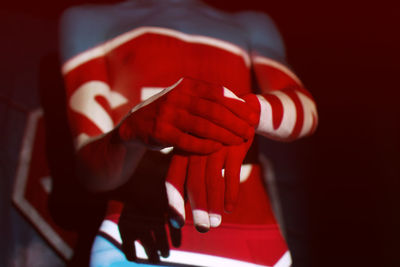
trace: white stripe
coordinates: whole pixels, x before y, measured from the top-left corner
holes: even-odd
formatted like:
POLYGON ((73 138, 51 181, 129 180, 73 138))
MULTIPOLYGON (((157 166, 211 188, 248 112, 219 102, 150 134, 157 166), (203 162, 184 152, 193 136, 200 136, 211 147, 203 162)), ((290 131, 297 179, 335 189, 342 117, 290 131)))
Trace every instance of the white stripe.
POLYGON ((118 226, 113 222, 109 220, 104 220, 101 225, 99 229, 99 231, 105 233, 109 235, 116 241, 120 244, 122 244, 122 240, 119 231, 118 226))
POLYGON ((160 153, 164 154, 168 154, 172 152, 174 148, 172 147, 167 147, 162 149, 161 148, 160 153))
MULTIPOLYGON (((242 166, 241 164, 240 177, 240 183, 244 183, 249 177, 253 169, 253 164, 243 164, 242 166)), ((222 169, 221 171, 222 177, 224 177, 225 171, 225 169, 222 169)))
POLYGON ((292 261, 291 256, 289 251, 287 251, 281 258, 273 267, 290 267, 292 263, 292 261))
POLYGON ((222 216, 219 214, 213 213, 209 213, 210 225, 211 227, 215 228, 219 226, 220 226, 220 225, 222 221, 222 216))
POLYGON ((291 98, 288 95, 281 91, 272 91, 268 94, 274 95, 279 98, 283 106, 283 117, 280 125, 276 131, 273 127, 272 112, 272 108, 269 102, 262 96, 258 96, 261 108, 260 121, 258 126, 256 130, 258 133, 273 139, 278 139, 276 140, 284 139, 290 136, 293 131, 297 118, 297 113, 295 104, 291 98))
MULTIPOLYGON (((94 137, 91 137, 85 133, 81 133, 75 138, 74 142, 74 146, 77 152, 78 151, 82 148, 82 147, 87 145, 87 144, 92 142, 98 138, 94 137)), ((103 134, 99 136, 102 137, 105 135, 103 134)))
MULTIPOLYGON (((102 134, 95 136, 92 137, 85 133, 81 133, 75 138, 74 143, 76 151, 78 151, 83 147, 87 145, 104 137, 107 134, 102 134)), ((138 148, 140 148, 144 146, 141 146, 137 145, 138 148)), ((142 149, 144 149, 143 147, 142 149)))
POLYGON ((241 164, 240 177, 240 183, 242 183, 246 181, 249 177, 253 168, 253 164, 243 164, 242 166, 241 164))
POLYGON ((51 176, 43 176, 45 177, 41 177, 39 181, 42 186, 43 190, 48 194, 50 194, 53 188, 53 184, 51 176))
POLYGON ((165 182, 166 189, 168 200, 169 205, 173 207, 183 218, 184 221, 185 219, 185 209, 184 200, 182 196, 176 188, 171 183, 167 182, 165 182))
POLYGON ((183 78, 180 78, 176 83, 171 86, 164 89, 158 93, 148 98, 147 100, 140 103, 131 109, 130 113, 132 113, 138 110, 143 107, 148 105, 164 95, 173 89, 177 86, 182 82, 183 78))
POLYGON ((193 220, 195 225, 198 226, 200 226, 206 228, 210 228, 210 220, 208 212, 207 212, 203 210, 196 209, 192 209, 193 220))
POLYGON ((223 86, 224 91, 223 92, 224 97, 233 99, 238 100, 242 102, 246 102, 244 100, 240 98, 230 90, 228 88, 224 87, 223 86))
POLYGON ((111 108, 114 109, 124 104, 128 101, 125 97, 117 92, 111 91, 109 85, 101 81, 89 81, 78 87, 76 91, 72 95, 69 102, 70 108, 74 111, 81 114, 87 118, 91 121, 104 133, 113 130, 114 124, 111 117, 103 107, 96 101, 95 97, 100 96, 104 97, 110 105, 111 108))
POLYGON ((299 135, 299 137, 305 136, 305 135, 309 134, 312 129, 313 123, 314 118, 317 119, 317 111, 315 102, 309 98, 309 97, 298 91, 295 91, 298 96, 303 107, 304 119, 302 129, 299 135))
MULTIPOLYGON (((169 258, 161 258, 161 262, 172 263, 178 263, 192 265, 196 266, 219 267, 223 266, 236 267, 271 267, 271 266, 255 264, 238 260, 231 259, 222 257, 192 252, 179 251, 171 249, 169 258)), ((122 240, 119 232, 118 227, 114 222, 108 220, 104 220, 99 230, 109 235, 114 239, 121 244, 122 240)), ((143 259, 148 259, 144 249, 141 244, 135 241, 135 246, 137 257, 143 259)), ((288 252, 286 252, 277 263, 272 267, 289 267, 289 265, 283 265, 289 263, 288 258, 288 252)), ((289 256, 290 259, 290 253, 289 256)))
MULTIPOLYGON (((75 147, 77 151, 81 149, 84 146, 103 137, 108 132, 114 128, 114 124, 111 117, 107 112, 94 98, 99 95, 104 97, 109 103, 111 108, 114 109, 124 104, 128 101, 125 97, 117 92, 111 91, 111 88, 105 83, 101 81, 89 81, 78 88, 71 97, 69 103, 72 110, 83 115, 95 124, 95 125, 104 133, 95 137, 91 137, 85 133, 82 133, 77 136, 75 140, 75 147)), ((183 79, 182 77, 173 85, 167 88, 153 87, 146 87, 142 90, 141 99, 147 99, 134 107, 130 112, 131 113, 149 104, 170 91, 176 87, 183 79)), ((173 147, 167 147, 159 151, 162 153, 167 154, 173 150, 173 147)))
POLYGON ((24 215, 28 217, 31 222, 37 227, 39 231, 52 246, 66 259, 71 259, 73 253, 72 249, 46 221, 36 209, 28 202, 24 196, 26 189, 27 182, 31 160, 34 139, 36 132, 37 122, 44 112, 41 110, 36 110, 29 115, 28 121, 19 158, 19 164, 17 170, 15 185, 13 195, 13 201, 17 207, 19 207, 24 215))
POLYGON ((242 48, 229 42, 210 37, 183 33, 176 30, 156 27, 139 27, 116 37, 106 42, 75 56, 62 65, 62 73, 65 75, 72 70, 82 64, 95 58, 101 57, 119 46, 127 42, 144 34, 151 33, 172 37, 188 43, 194 43, 207 45, 225 50, 242 57, 245 62, 246 66, 250 66, 250 59, 246 51, 242 48))
POLYGON ((259 124, 257 127, 256 131, 262 135, 266 135, 266 133, 270 133, 273 132, 272 108, 271 104, 261 95, 257 95, 260 105, 260 115, 259 124))
POLYGON ((299 78, 287 67, 281 63, 272 59, 264 57, 257 55, 256 55, 252 57, 253 63, 258 64, 269 65, 267 66, 273 67, 281 71, 286 74, 290 77, 297 83, 300 85, 302 85, 302 84, 299 78))
POLYGON ((141 101, 144 101, 153 96, 159 93, 166 88, 164 87, 142 87, 141 92, 141 101))

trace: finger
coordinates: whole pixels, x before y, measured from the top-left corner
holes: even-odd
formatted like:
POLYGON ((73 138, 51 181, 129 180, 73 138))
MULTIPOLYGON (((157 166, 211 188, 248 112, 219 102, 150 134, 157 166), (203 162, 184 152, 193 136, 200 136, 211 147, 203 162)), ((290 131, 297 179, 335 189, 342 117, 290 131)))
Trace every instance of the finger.
MULTIPOLYGON (((252 121, 248 121, 247 115, 243 115, 240 117, 234 113, 222 103, 226 100, 219 100, 219 102, 213 102, 213 100, 199 98, 198 96, 193 96, 182 94, 172 98, 171 102, 174 106, 186 111, 193 115, 197 117, 200 117, 212 123, 241 138, 248 139, 249 137, 249 128, 253 128, 254 126, 252 121)), ((241 110, 241 113, 245 113, 248 109, 247 104, 234 100, 235 104, 240 106, 234 109, 241 110)), ((191 119, 184 122, 191 124, 195 120, 191 119)), ((231 101, 226 101, 232 106, 231 101)), ((174 117, 172 113, 167 115, 174 117)), ((176 112, 176 109, 173 111, 176 112)))
POLYGON ((190 153, 203 154, 208 154, 218 150, 223 146, 219 143, 211 140, 199 138, 183 132, 179 130, 175 127, 167 123, 159 122, 154 135, 157 140, 166 145, 170 145, 175 147, 179 149, 190 153))
POLYGON ((185 220, 185 216, 184 191, 184 185, 186 177, 188 161, 188 157, 180 154, 175 153, 172 157, 166 178, 166 189, 168 201, 169 205, 171 209, 169 213, 169 218, 172 225, 176 228, 181 228, 184 224, 185 220))
POLYGON ((232 112, 236 115, 254 125, 255 121, 258 120, 258 115, 244 100, 240 98, 232 91, 225 87, 219 85, 208 83, 203 82, 201 83, 197 83, 195 87, 192 88, 192 90, 186 90, 189 94, 202 96, 202 98, 221 103, 232 112))
MULTIPOLYGON (((247 132, 241 136, 237 135, 234 133, 202 117, 191 114, 186 111, 182 109, 176 109, 174 110, 169 110, 171 122, 172 124, 183 132, 187 132, 198 137, 209 139, 228 145, 237 145, 243 142, 243 138, 248 139, 247 132)), ((243 127, 241 129, 237 129, 236 132, 245 132, 246 127, 251 129, 253 127, 250 127, 244 123, 239 127, 243 127)), ((233 123, 228 125, 232 128, 233 123)), ((228 120, 223 123, 227 124, 228 120)), ((240 121, 237 123, 241 123, 240 121)))
POLYGON ((222 171, 225 161, 226 153, 228 148, 224 148, 212 154, 207 158, 206 173, 206 181, 207 197, 207 201, 211 227, 218 227, 221 222, 221 215, 223 210, 224 202, 224 180, 222 176, 222 171))
POLYGON ((248 105, 244 99, 240 98, 233 92, 227 88, 223 86, 224 101, 225 105, 233 112, 238 116, 247 119, 253 126, 257 119, 258 121, 259 114, 249 105, 248 105))
POLYGON ((126 257, 128 261, 136 261, 137 257, 136 256, 136 251, 134 242, 135 240, 134 238, 130 237, 125 234, 124 235, 122 230, 121 233, 122 244, 121 248, 126 257))
POLYGON ((174 247, 180 247, 181 243, 181 239, 182 237, 181 233, 181 229, 180 229, 173 227, 171 223, 168 223, 169 232, 170 234, 171 242, 174 247))
POLYGON ((241 97, 246 101, 255 113, 256 115, 253 126, 255 127, 259 124, 261 108, 260 103, 258 98, 255 94, 251 94, 251 93, 241 97))
POLYGON ((187 181, 187 191, 192 211, 194 223, 196 228, 199 232, 207 232, 210 227, 207 204, 206 193, 205 180, 206 156, 200 156, 194 155, 189 157, 189 163, 187 181))
POLYGON ((252 108, 249 104, 233 99, 229 98, 225 98, 223 101, 224 105, 233 113, 237 116, 246 120, 247 123, 254 127, 258 125, 259 119, 259 114, 260 112, 252 108))
POLYGON ((157 248, 157 249, 160 253, 161 256, 165 258, 169 256, 169 247, 166 230, 164 225, 160 225, 159 227, 155 227, 154 232, 155 241, 157 248))
POLYGON ((230 147, 226 157, 224 177, 225 179, 225 202, 224 206, 226 212, 232 212, 237 201, 238 196, 239 192, 240 176, 241 166, 252 140, 250 140, 240 146, 234 146, 230 147))
POLYGON ((145 251, 148 257, 149 262, 153 263, 157 263, 160 261, 159 256, 157 252, 157 247, 155 243, 152 235, 150 231, 151 230, 145 230, 147 231, 143 232, 139 239, 144 248, 145 251))

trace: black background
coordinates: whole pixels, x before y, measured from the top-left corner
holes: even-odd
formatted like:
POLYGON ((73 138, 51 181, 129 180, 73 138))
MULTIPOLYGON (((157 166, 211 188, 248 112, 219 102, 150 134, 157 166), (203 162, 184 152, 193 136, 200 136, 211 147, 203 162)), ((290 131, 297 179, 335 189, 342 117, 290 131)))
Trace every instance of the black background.
MULTIPOLYGON (((248 0, 239 4, 232 1, 206 1, 211 5, 230 11, 253 9, 265 11, 274 19, 285 40, 289 62, 316 100, 318 107, 320 124, 315 136, 289 144, 268 144, 272 150, 284 151, 271 157, 278 162, 276 170, 284 172, 288 167, 301 182, 303 190, 307 193, 307 234, 305 238, 308 248, 302 257, 304 266, 400 266, 398 257, 400 216, 399 178, 400 126, 398 71, 399 22, 396 16, 400 10, 394 4, 381 1, 369 4, 364 1, 336 1, 332 2, 314 1, 264 1, 260 3, 248 0), (288 165, 283 163, 288 158, 288 165)), ((44 50, 49 54, 57 52, 57 18, 66 7, 88 2, 87 1, 19 1, 3 5, 1 19, 4 39, 1 46, 3 52, 1 66, 2 83, 1 98, 5 97, 16 85, 14 72, 14 51, 23 50, 26 61, 34 61, 31 66, 39 68, 39 60, 34 54, 36 50, 44 50), (46 43, 38 41, 27 43, 21 42, 24 38, 16 36, 20 29, 17 21, 25 17, 41 20, 47 25, 45 33, 40 26, 32 25, 29 30, 31 38, 43 38, 46 43)))

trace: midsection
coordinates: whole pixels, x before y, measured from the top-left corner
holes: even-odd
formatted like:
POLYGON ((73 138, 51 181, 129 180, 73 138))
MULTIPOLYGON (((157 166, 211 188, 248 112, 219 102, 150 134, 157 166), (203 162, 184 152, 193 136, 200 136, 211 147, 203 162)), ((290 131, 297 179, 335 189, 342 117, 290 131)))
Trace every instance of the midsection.
MULTIPOLYGON (((276 221, 272 209, 267 191, 265 182, 266 180, 267 166, 264 166, 257 158, 257 149, 250 149, 243 163, 240 175, 239 195, 233 213, 222 213, 222 225, 275 225, 276 221)), ((147 151, 138 166, 133 175, 135 179, 144 180, 150 177, 156 181, 162 181, 166 178, 167 172, 171 158, 171 154, 165 154, 154 151, 147 151)), ((117 221, 123 204, 119 202, 111 205, 107 218, 109 219, 113 218, 117 221)), ((192 211, 188 200, 186 203, 186 221, 192 224, 192 211)))
MULTIPOLYGON (((127 31, 105 43, 107 68, 111 88, 125 96, 129 100, 129 104, 122 106, 114 111, 113 118, 116 124, 134 106, 160 90, 169 87, 183 77, 188 77, 206 82, 220 85, 226 87, 240 97, 252 92, 249 54, 243 47, 228 41, 219 39, 205 35, 187 33, 187 29, 182 31, 168 25, 164 27, 158 26, 140 26, 127 31)), ((233 213, 224 216, 226 222, 244 224, 276 224, 275 220, 270 207, 263 181, 263 170, 256 161, 246 164, 249 169, 248 178, 241 185, 240 197, 237 208, 233 213)), ((252 150, 252 157, 257 158, 256 151, 252 150)))
MULTIPOLYGON (((119 44, 106 54, 111 87, 129 99, 129 105, 125 105, 114 111, 114 119, 116 123, 134 106, 160 90, 173 84, 183 77, 188 77, 206 82, 220 85, 229 89, 240 97, 251 92, 250 70, 248 64, 246 51, 237 46, 227 42, 203 36, 195 36, 169 29, 153 27, 143 27, 132 30, 123 36, 113 39, 114 44, 119 44)), ((257 149, 251 149, 248 158, 254 159, 246 165, 248 177, 242 183, 240 189, 240 198, 235 212, 224 216, 226 222, 244 224, 276 224, 275 220, 270 207, 263 181, 263 171, 257 160, 257 149)), ((191 213, 189 207, 187 214, 191 213)), ((191 220, 190 214, 187 220, 191 220)))

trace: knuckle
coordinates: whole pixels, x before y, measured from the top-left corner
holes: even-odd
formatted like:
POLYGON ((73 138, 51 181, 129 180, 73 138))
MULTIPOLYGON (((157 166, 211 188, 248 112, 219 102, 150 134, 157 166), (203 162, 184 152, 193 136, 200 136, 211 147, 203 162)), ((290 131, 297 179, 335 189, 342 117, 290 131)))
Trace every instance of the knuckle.
POLYGON ((194 80, 193 79, 188 77, 184 77, 182 81, 175 89, 180 90, 178 91, 182 91, 191 90, 192 89, 194 80))
POLYGON ((209 108, 209 112, 212 117, 213 118, 217 119, 219 118, 228 119, 228 118, 223 109, 220 109, 218 105, 214 104, 211 104, 209 108))
POLYGON ((167 103, 164 103, 161 105, 160 106, 157 113, 158 117, 162 117, 166 114, 168 107, 167 103))
POLYGON ((165 126, 164 127, 164 122, 158 119, 155 122, 153 130, 153 136, 157 139, 161 139, 164 134, 165 126))
POLYGON ((166 102, 169 103, 173 103, 179 100, 180 93, 178 89, 177 88, 173 90, 166 95, 166 102))
POLYGON ((186 137, 181 137, 183 138, 179 138, 177 141, 177 145, 182 148, 186 148, 188 143, 190 142, 188 142, 186 137))
POLYGON ((160 120, 165 122, 170 121, 170 119, 174 117, 175 115, 174 109, 173 105, 171 105, 167 103, 163 104, 165 105, 160 106, 158 113, 158 118, 159 116, 160 120))

